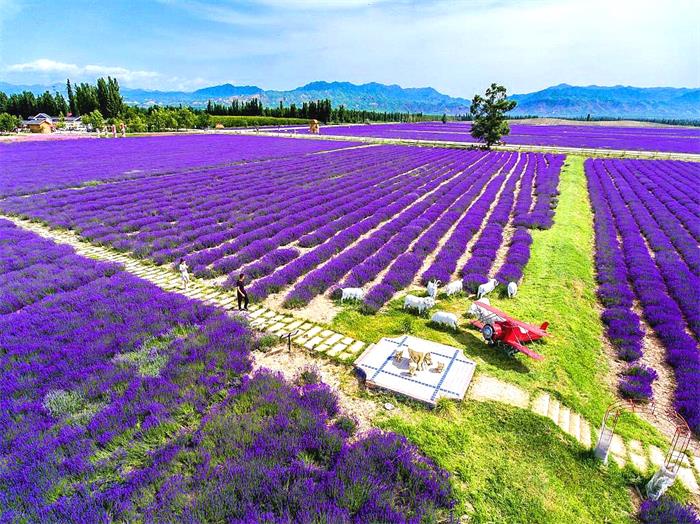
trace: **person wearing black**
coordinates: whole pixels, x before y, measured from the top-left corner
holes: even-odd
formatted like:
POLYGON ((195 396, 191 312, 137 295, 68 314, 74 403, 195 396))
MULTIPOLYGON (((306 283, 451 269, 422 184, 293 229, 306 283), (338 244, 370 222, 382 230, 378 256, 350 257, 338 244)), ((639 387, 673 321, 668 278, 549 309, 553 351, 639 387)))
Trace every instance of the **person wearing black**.
POLYGON ((238 306, 239 310, 243 310, 247 311, 249 302, 247 294, 244 287, 245 275, 240 273, 237 283, 237 296, 238 306))

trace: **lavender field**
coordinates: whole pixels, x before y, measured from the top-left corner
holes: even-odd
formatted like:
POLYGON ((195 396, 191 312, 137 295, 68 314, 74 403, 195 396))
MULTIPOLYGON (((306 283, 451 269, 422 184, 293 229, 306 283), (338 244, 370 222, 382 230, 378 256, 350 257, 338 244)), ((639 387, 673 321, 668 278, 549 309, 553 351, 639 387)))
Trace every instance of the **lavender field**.
POLYGON ((447 474, 425 458, 401 436, 377 431, 355 436, 355 422, 341 413, 335 394, 325 384, 310 380, 293 384, 264 369, 251 375, 250 352, 257 340, 246 324, 213 308, 162 290, 122 271, 119 267, 95 262, 0 220, 0 348, 0 457, 0 519, 4 522, 225 521, 234 522, 366 522, 370 521, 415 522, 434 518, 454 504, 447 474), (62 274, 67 263, 84 276, 62 274), (411 498, 398 496, 409 489, 411 498), (29 291, 18 295, 17 286, 29 291))
MULTIPOLYGON (((677 383, 672 405, 700 433, 699 354, 700 199, 692 189, 700 183, 700 164, 674 161, 586 160, 561 155, 216 134, 109 140, 80 140, 0 146, 0 212, 75 231, 81 239, 169 268, 185 258, 195 278, 232 289, 239 272, 247 274, 252 301, 316 322, 314 304, 338 311, 327 328, 365 342, 405 332, 462 348, 485 375, 534 397, 552 391, 594 425, 616 395, 642 401, 657 397, 660 364, 645 342, 652 336, 659 340, 677 383), (493 302, 521 319, 552 322, 551 338, 537 348, 546 358, 536 363, 495 351, 466 327, 471 292, 490 278, 520 284, 515 299, 492 293, 493 302), (422 294, 428 281, 461 282, 465 292, 440 301, 439 307, 459 316, 458 330, 442 330, 400 306, 407 292, 422 294), (608 362, 602 359, 603 329, 623 366, 615 391, 605 380, 608 362), (356 304, 340 303, 336 289, 362 287, 364 298, 356 304)), ((517 492, 505 520, 521 521, 537 506, 537 515, 549 515, 548 498, 560 497, 557 519, 584 512, 595 522, 628 504, 628 482, 618 470, 602 474, 595 463, 583 464, 579 445, 564 441, 549 420, 529 412, 470 400, 432 415, 393 396, 379 398, 400 404, 402 413, 379 423, 384 430, 357 431, 358 421, 343 413, 340 396, 310 371, 293 378, 253 367, 265 340, 243 319, 132 277, 117 264, 88 259, 0 219, 0 522, 441 522, 474 503, 484 520, 499 518, 504 503, 490 499, 491 486, 517 492), (523 506, 533 480, 523 450, 553 479, 570 470, 568 484, 551 486, 523 506), (488 479, 484 487, 463 480, 465 467, 488 479), (615 496, 598 509, 591 509, 612 483, 615 496), (507 454, 489 443, 507 436, 507 454), (586 483, 583 498, 567 496, 586 483)), ((641 439, 650 426, 622 423, 625 438, 641 439)))
MULTIPOLYGON (((251 294, 259 301, 274 293, 283 293, 285 305, 298 308, 335 287, 365 287, 368 292, 365 304, 367 311, 376 311, 402 289, 434 279, 462 279, 469 290, 495 275, 502 283, 520 279, 529 255, 529 228, 550 228, 556 202, 558 175, 563 156, 531 153, 499 153, 395 146, 347 147, 340 150, 225 166, 209 167, 88 187, 10 198, 0 202, 2 211, 39 219, 51 225, 73 229, 94 243, 108 245, 164 265, 185 258, 197 277, 217 279, 225 286, 232 286, 239 271, 253 279, 251 294)), ((91 169, 74 167, 75 180, 84 180, 91 169)), ((286 139, 272 139, 267 145, 272 155, 286 139)), ((242 137, 241 148, 248 146, 248 137, 242 137)), ((128 161, 119 167, 120 172, 131 165, 128 161)), ((217 145, 222 137, 208 137, 217 145)), ((202 160, 187 160, 187 167, 202 160)))
POLYGON ((273 140, 251 136, 237 137, 222 135, 177 135, 173 136, 156 136, 115 140, 55 140, 6 144, 0 143, 0 165, 2 169, 0 180, 0 196, 28 194, 57 188, 70 187, 174 173, 193 172, 206 168, 221 167, 247 162, 297 156, 349 146, 348 144, 329 141, 314 142, 294 140, 273 140))
POLYGON ((596 261, 599 285, 598 294, 605 307, 603 314, 608 336, 622 359, 631 363, 630 369, 621 382, 620 389, 627 397, 647 399, 652 395, 651 383, 657 373, 644 365, 641 318, 661 341, 666 351, 665 359, 673 368, 677 384, 675 406, 696 432, 700 432, 700 307, 700 199, 697 192, 687 190, 700 184, 700 164, 665 161, 617 160, 588 160, 585 165, 595 216, 596 238, 596 261))
MULTIPOLYGON (((578 148, 600 148, 604 149, 673 152, 700 154, 700 129, 696 128, 668 127, 664 128, 642 127, 627 127, 576 125, 534 125, 511 123, 510 134, 502 139, 507 144, 573 147, 578 148)), ((438 122, 424 122, 426 123, 361 125, 343 126, 326 126, 322 128, 321 135, 331 135, 459 142, 474 142, 468 123, 449 122, 445 124, 438 122)), ((298 133, 307 133, 305 129, 298 129, 298 133)))

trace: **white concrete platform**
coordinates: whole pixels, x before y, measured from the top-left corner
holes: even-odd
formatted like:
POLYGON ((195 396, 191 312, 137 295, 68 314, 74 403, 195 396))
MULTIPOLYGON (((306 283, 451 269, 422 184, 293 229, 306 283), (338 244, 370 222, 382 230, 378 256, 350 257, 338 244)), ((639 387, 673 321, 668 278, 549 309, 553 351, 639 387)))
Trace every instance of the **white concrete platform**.
POLYGON ((395 338, 383 338, 377 343, 368 347, 355 362, 355 366, 363 372, 367 385, 379 387, 434 405, 438 399, 444 397, 459 400, 463 399, 474 374, 476 363, 466 358, 460 349, 411 336, 406 335, 395 338), (411 377, 409 373, 409 364, 408 347, 415 351, 431 353, 432 363, 426 370, 418 371, 411 377), (403 350, 403 357, 400 362, 394 362, 393 355, 397 349, 403 350), (444 366, 441 372, 433 372, 441 362, 444 366))

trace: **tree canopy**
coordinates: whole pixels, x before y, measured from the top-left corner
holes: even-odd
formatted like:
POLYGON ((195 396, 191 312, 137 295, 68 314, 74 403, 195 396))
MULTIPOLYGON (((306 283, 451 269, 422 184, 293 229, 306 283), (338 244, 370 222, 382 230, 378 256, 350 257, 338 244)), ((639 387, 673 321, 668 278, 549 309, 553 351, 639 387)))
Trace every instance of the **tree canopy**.
POLYGON ((506 117, 506 113, 514 108, 517 104, 515 101, 507 99, 506 87, 493 83, 486 91, 484 97, 478 94, 474 96, 470 110, 473 120, 471 132, 472 136, 478 140, 483 140, 486 144, 487 148, 500 141, 501 137, 509 134, 510 129, 506 117))

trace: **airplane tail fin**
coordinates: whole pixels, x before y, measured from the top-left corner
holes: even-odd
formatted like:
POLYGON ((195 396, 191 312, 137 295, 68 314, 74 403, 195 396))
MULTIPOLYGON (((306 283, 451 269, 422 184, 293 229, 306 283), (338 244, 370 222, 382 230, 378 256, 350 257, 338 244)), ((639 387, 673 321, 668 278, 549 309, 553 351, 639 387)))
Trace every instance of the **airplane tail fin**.
POLYGON ((545 332, 549 325, 549 323, 548 322, 545 322, 541 324, 540 329, 544 330, 545 332))

